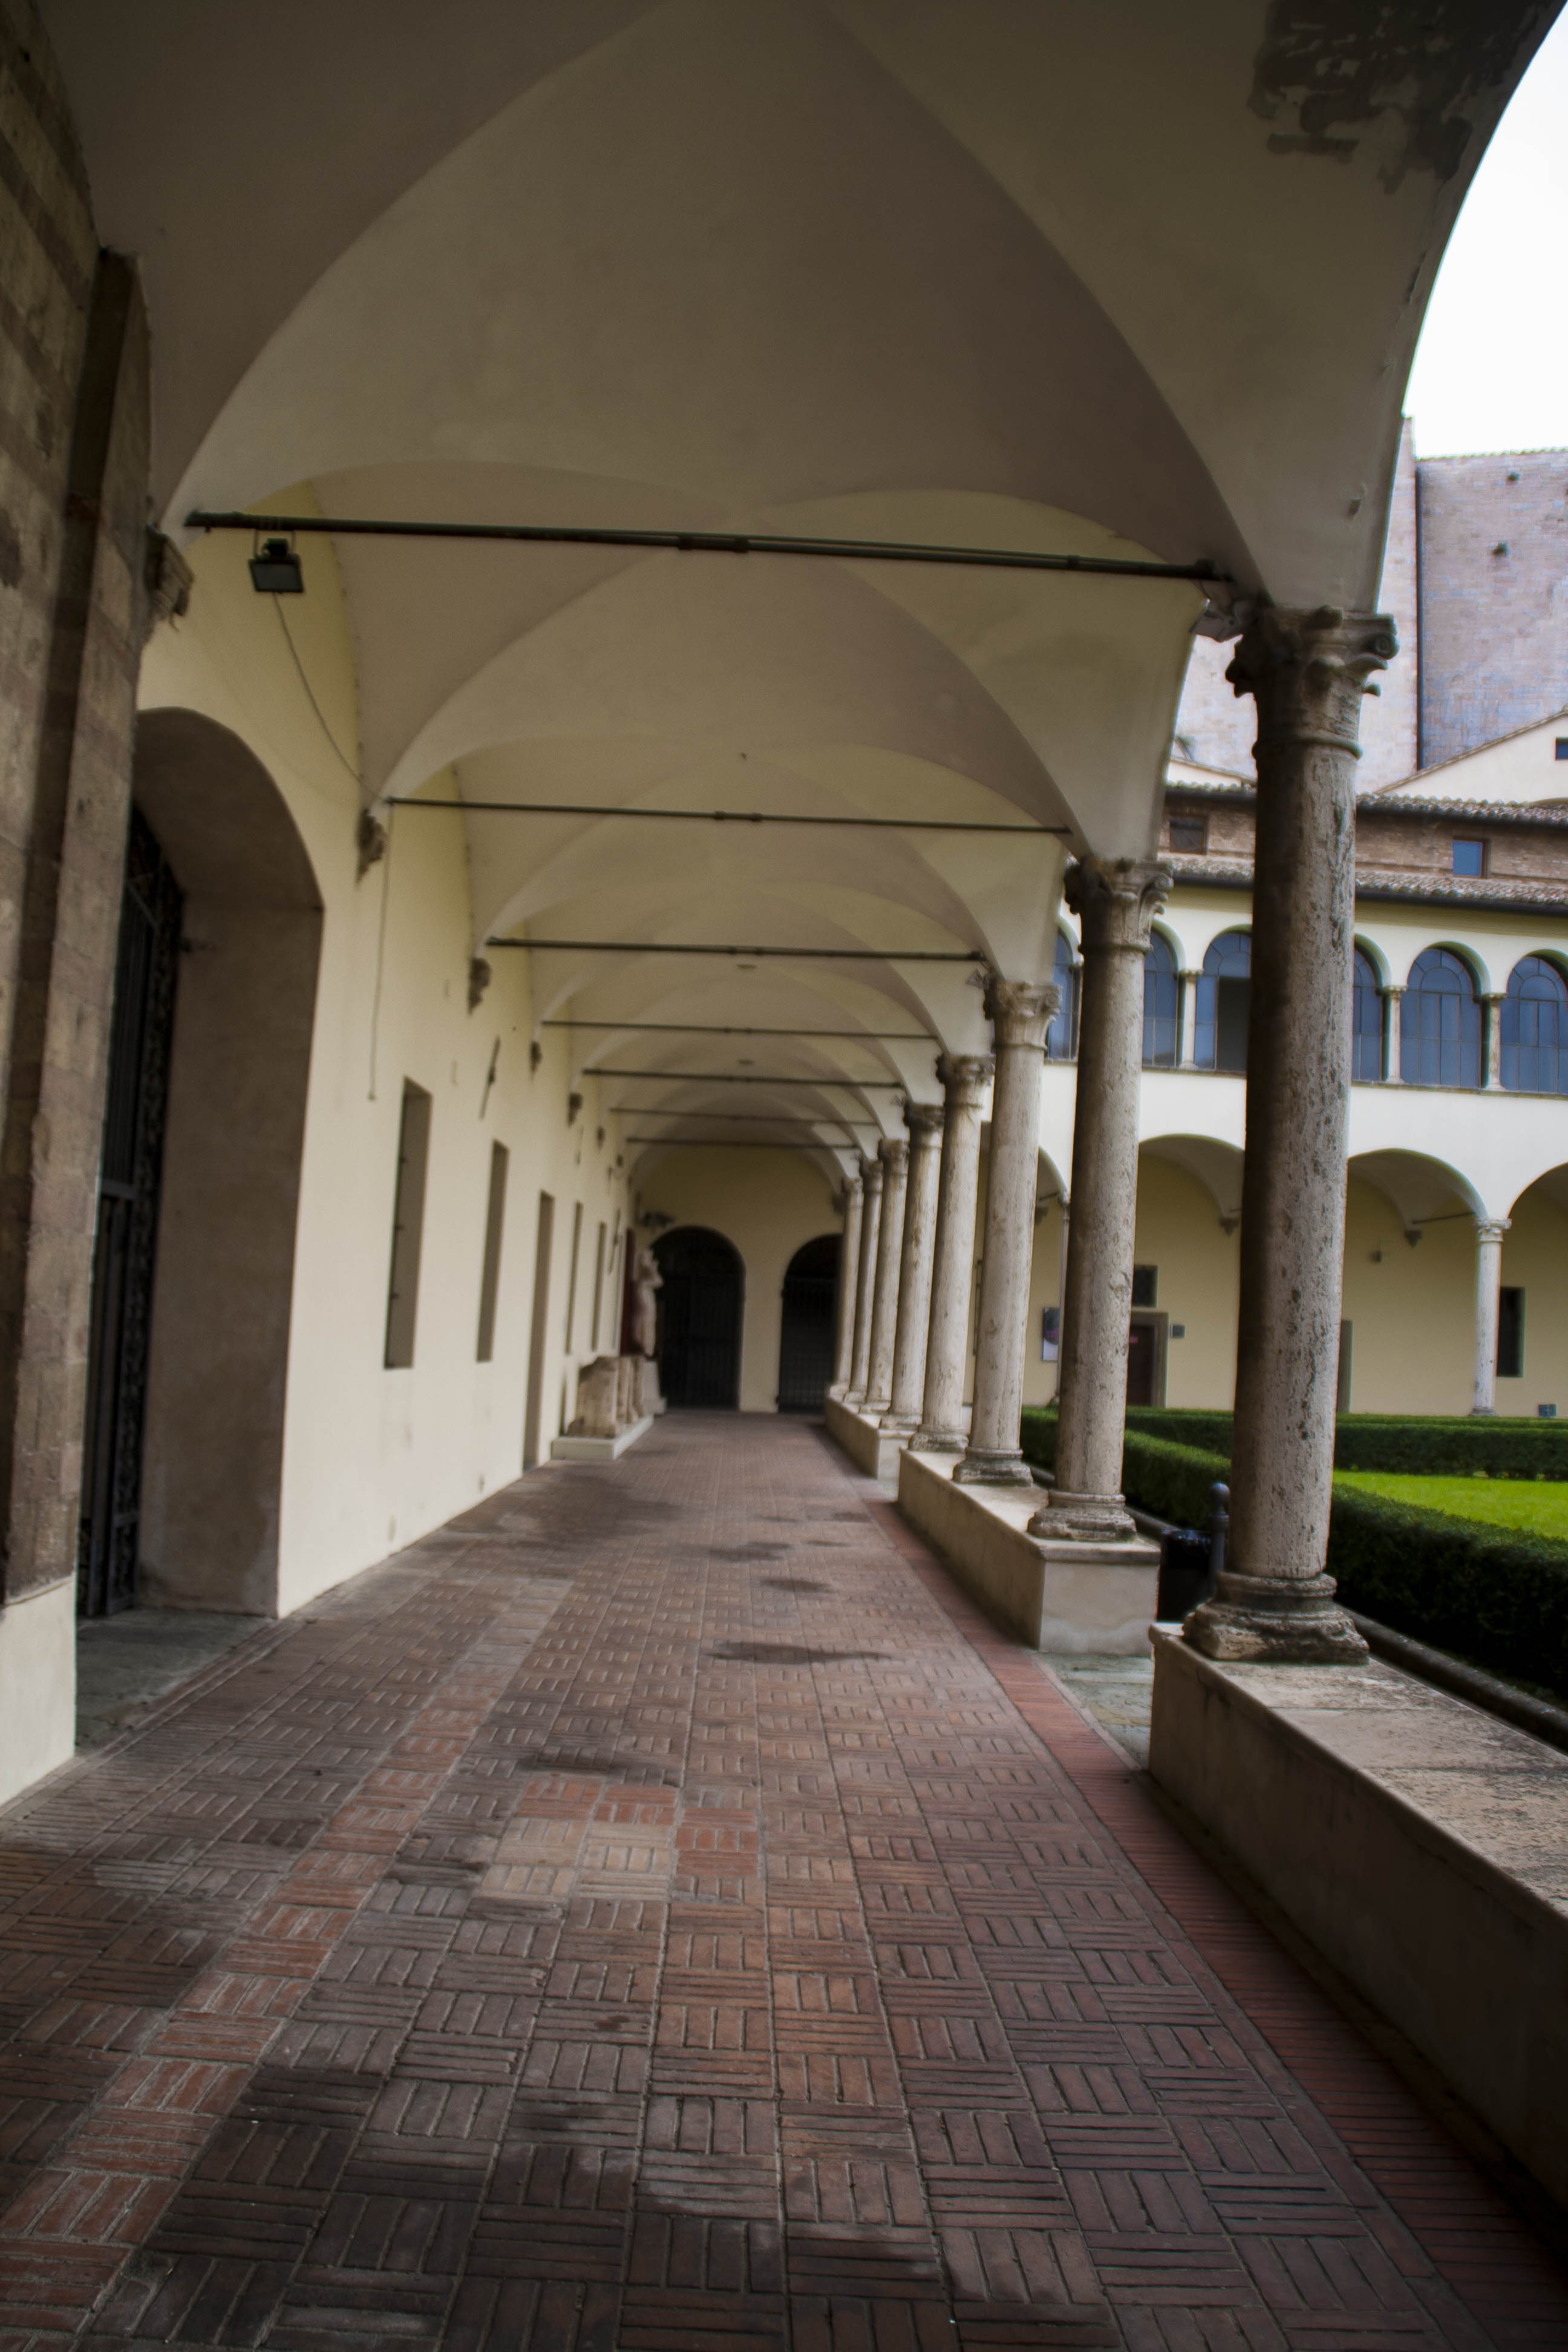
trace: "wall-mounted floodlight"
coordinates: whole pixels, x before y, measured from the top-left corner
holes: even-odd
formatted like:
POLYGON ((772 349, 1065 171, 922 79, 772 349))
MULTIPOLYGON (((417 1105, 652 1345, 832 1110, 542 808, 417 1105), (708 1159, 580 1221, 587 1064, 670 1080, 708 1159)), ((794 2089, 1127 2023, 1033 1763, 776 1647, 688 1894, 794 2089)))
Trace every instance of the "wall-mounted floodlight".
POLYGON ((303 593, 302 564, 289 538, 269 537, 262 540, 248 563, 254 588, 258 593, 291 594, 303 593))

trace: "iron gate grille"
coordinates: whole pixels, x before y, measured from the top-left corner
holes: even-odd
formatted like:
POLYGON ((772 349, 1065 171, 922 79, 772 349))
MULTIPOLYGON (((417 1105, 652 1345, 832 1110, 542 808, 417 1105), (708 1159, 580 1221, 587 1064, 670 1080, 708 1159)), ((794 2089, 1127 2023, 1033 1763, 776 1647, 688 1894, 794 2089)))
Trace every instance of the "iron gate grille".
POLYGON ((139 812, 132 812, 117 955, 92 1278, 79 1567, 79 1614, 96 1618, 128 1608, 135 1602, 146 1386, 161 1170, 182 914, 182 896, 155 837, 139 812))

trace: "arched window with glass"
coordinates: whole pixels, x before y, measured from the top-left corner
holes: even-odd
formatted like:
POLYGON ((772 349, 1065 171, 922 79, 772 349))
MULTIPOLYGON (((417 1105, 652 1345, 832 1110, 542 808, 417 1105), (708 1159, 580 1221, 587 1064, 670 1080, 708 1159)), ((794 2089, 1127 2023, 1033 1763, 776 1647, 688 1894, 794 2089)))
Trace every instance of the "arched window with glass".
POLYGON ((1479 1087, 1481 1076, 1481 1012, 1473 974, 1466 962, 1448 950, 1432 947, 1415 958, 1402 1002, 1401 1035, 1401 1076, 1405 1083, 1455 1087, 1479 1087))
POLYGON ((1353 1081, 1380 1081, 1384 1075, 1384 999, 1377 973, 1370 959, 1359 948, 1354 950, 1352 1003, 1352 1076, 1353 1081))
POLYGON ((1526 956, 1512 969, 1500 1011, 1500 1078, 1503 1088, 1542 1094, 1568 1094, 1568 986, 1556 964, 1538 956, 1526 956))
POLYGON ((1055 1060, 1070 1060, 1076 1053, 1079 1006, 1078 991, 1079 976, 1072 942, 1067 934, 1058 929, 1052 978, 1058 992, 1058 1005, 1047 1026, 1046 1036, 1047 1057, 1055 1060))
POLYGON ((1144 1067, 1175 1067, 1178 1059, 1180 989, 1173 954, 1167 940, 1156 931, 1151 938, 1144 966, 1142 1061, 1144 1067))
POLYGON ((1231 1073, 1246 1073, 1250 992, 1250 935, 1246 931, 1223 933, 1207 949, 1197 984, 1194 1060, 1198 1066, 1231 1073))

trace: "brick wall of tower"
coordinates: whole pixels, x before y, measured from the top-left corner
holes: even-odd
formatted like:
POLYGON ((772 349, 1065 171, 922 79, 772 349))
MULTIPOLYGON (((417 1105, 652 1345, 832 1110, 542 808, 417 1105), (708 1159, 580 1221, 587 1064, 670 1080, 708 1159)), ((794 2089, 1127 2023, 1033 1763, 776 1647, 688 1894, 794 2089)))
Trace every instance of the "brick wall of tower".
POLYGON ((1422 764, 1426 767, 1468 752, 1568 706, 1568 450, 1423 460, 1419 469, 1420 593, 1422 621, 1422 764))

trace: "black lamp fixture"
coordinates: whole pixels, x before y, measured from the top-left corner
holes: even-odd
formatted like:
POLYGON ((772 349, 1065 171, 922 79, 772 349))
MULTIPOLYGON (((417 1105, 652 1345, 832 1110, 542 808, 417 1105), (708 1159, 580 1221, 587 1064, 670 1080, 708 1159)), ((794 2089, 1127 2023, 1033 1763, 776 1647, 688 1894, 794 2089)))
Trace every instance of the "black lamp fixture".
POLYGON ((258 542, 248 563, 254 588, 258 593, 295 594, 303 593, 302 567, 291 537, 261 537, 258 534, 258 542))

